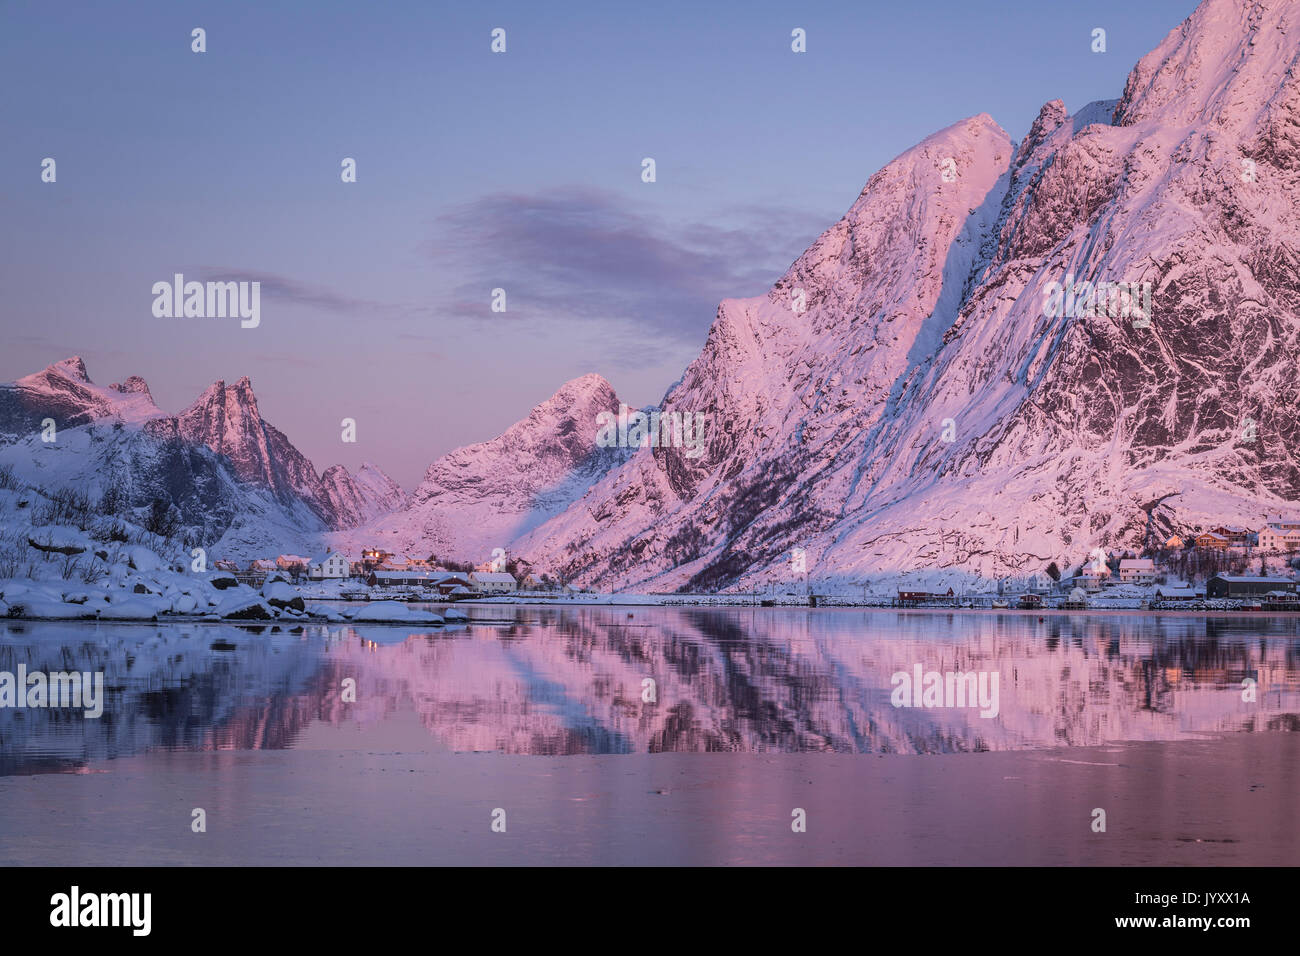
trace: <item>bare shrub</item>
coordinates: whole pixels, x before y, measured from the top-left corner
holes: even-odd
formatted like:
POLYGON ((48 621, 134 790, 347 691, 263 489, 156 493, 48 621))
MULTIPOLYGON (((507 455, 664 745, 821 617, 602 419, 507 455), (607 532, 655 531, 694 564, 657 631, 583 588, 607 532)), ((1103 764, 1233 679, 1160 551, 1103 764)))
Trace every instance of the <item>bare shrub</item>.
POLYGON ((101 496, 97 509, 101 515, 113 517, 125 515, 130 509, 129 495, 121 482, 114 480, 107 486, 101 496))
POLYGON ((146 530, 165 539, 169 539, 176 535, 181 527, 181 516, 179 510, 175 506, 160 498, 155 498, 151 504, 149 514, 146 516, 144 526, 146 530))
POLYGON ((107 568, 92 555, 90 560, 81 565, 78 569, 79 580, 87 584, 93 584, 107 575, 107 568))
POLYGON ((69 525, 84 531, 91 525, 92 509, 89 497, 86 493, 70 488, 60 488, 46 495, 46 502, 34 511, 33 523, 39 525, 69 525))
POLYGON ((23 487, 23 483, 15 476, 12 465, 0 465, 0 490, 5 490, 20 491, 23 487))

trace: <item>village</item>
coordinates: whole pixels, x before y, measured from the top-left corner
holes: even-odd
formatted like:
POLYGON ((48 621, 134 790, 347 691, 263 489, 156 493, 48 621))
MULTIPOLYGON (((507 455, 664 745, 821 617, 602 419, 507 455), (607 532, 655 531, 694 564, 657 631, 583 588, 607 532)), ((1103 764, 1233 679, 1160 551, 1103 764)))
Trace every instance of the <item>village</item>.
POLYGON ((558 589, 548 578, 540 579, 523 571, 520 578, 509 569, 513 563, 500 556, 476 566, 437 561, 434 555, 421 559, 376 548, 365 548, 355 560, 339 551, 332 551, 315 557, 287 554, 253 560, 243 565, 226 559, 214 561, 214 569, 232 574, 240 583, 257 588, 274 575, 291 583, 305 596, 319 599, 368 600, 372 597, 416 601, 447 601, 474 600, 525 591, 554 591, 558 589))
POLYGON ((1108 554, 1099 547, 1068 576, 1054 563, 1028 576, 1001 578, 993 591, 962 593, 899 589, 893 604, 900 607, 972 607, 1073 610, 1133 607, 1163 610, 1299 610, 1297 567, 1300 563, 1300 520, 1271 515, 1257 531, 1227 524, 1184 535, 1176 534, 1139 556, 1130 553, 1108 554))
POLYGON ((414 557, 369 547, 353 558, 337 550, 313 557, 292 554, 256 559, 243 565, 227 560, 215 561, 215 569, 233 575, 239 582, 259 589, 268 578, 288 580, 308 599, 347 601, 388 600, 448 602, 486 599, 527 601, 563 598, 584 603, 651 604, 700 603, 725 605, 876 606, 911 608, 1063 609, 1300 610, 1297 569, 1300 564, 1300 520, 1272 516, 1257 530, 1227 525, 1170 537, 1138 554, 1097 549, 1078 565, 1063 570, 1054 562, 1028 575, 1004 577, 980 586, 923 587, 899 583, 881 591, 882 582, 806 582, 796 586, 769 585, 766 591, 707 594, 599 594, 564 584, 505 558, 504 552, 478 565, 414 557))

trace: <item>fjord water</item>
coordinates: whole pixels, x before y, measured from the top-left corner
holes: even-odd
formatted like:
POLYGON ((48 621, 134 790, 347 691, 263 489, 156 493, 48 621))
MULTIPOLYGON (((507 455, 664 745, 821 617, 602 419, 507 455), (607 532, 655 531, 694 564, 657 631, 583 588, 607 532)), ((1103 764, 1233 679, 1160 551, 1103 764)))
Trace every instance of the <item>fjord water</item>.
POLYGON ((256 628, 194 623, 133 625, 0 621, 0 672, 103 671, 106 700, 99 720, 72 709, 0 708, 0 862, 11 863, 547 863, 1177 863, 1300 864, 1300 839, 1291 822, 1300 784, 1300 624, 1295 616, 954 613, 838 609, 497 607, 471 607, 472 624, 446 629, 332 625, 256 628), (894 707, 891 677, 921 671, 997 674, 996 716, 982 717, 978 707, 894 707), (190 827, 195 808, 204 809, 206 833, 190 827), (1094 829, 1097 808, 1105 810, 1106 831, 1094 829))

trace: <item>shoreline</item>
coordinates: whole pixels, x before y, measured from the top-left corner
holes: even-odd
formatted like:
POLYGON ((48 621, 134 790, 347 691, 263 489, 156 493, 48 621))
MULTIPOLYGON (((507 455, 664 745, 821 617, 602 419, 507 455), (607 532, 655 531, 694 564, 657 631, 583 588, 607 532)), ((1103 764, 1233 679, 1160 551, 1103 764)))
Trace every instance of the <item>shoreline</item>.
MULTIPOLYGON (((485 600, 449 602, 423 601, 401 601, 413 606, 450 607, 456 606, 501 608, 514 607, 535 609, 598 608, 684 609, 712 608, 723 610, 830 612, 884 612, 909 615, 1007 615, 1037 617, 1141 615, 1163 617, 1205 617, 1257 619, 1266 618, 1300 619, 1300 611, 1223 609, 1159 609, 1118 607, 1075 609, 1046 608, 1038 609, 996 608, 892 607, 887 605, 853 604, 812 606, 789 604, 770 606, 716 602, 638 602, 616 603, 605 601, 501 601, 485 600)), ((311 625, 405 627, 413 629, 462 627, 468 625, 493 625, 507 622, 493 619, 454 621, 437 624, 423 624, 404 621, 364 621, 338 620, 323 615, 265 619, 217 618, 206 615, 168 615, 150 619, 115 619, 51 617, 14 615, 2 619, 15 622, 112 625, 208 624, 259 627, 293 628, 311 625)), ((332 599, 328 603, 360 605, 367 602, 332 599)))

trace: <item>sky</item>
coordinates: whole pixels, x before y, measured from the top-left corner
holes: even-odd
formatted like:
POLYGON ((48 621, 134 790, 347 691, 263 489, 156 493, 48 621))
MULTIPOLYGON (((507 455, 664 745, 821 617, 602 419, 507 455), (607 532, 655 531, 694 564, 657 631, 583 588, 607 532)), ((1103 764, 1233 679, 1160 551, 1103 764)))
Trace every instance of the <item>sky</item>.
POLYGON ((1131 67, 1196 8, 1194 0, 919 0, 915 2, 385 3, 184 2, 72 3, 0 0, 0 381, 10 381, 77 353, 100 385, 140 374, 164 411, 182 411, 212 382, 250 376, 261 412, 321 469, 372 461, 411 489, 434 458, 464 444, 493 438, 572 378, 597 371, 633 406, 656 404, 700 350, 721 298, 762 295, 814 238, 846 212, 871 174, 934 131, 986 111, 1017 141, 1046 102, 1060 97, 1071 112, 1093 100, 1119 98, 1131 67), (262 282, 261 324, 243 329, 237 318, 156 318, 152 286, 181 272, 188 280, 226 279, 262 282), (791 51, 792 29, 806 31, 806 53, 791 51), (56 182, 41 182, 44 158, 56 159, 56 182), (343 158, 356 160, 356 182, 341 181, 343 158), (355 443, 343 442, 342 418, 356 420, 355 443), (1106 30, 1106 52, 1093 53, 1092 31, 1106 30), (192 51, 194 28, 206 31, 206 52, 192 51), (505 53, 491 51, 495 28, 505 30, 505 53), (491 311, 495 288, 505 289, 505 312, 491 311), (644 158, 655 159, 655 182, 642 181, 644 158))

